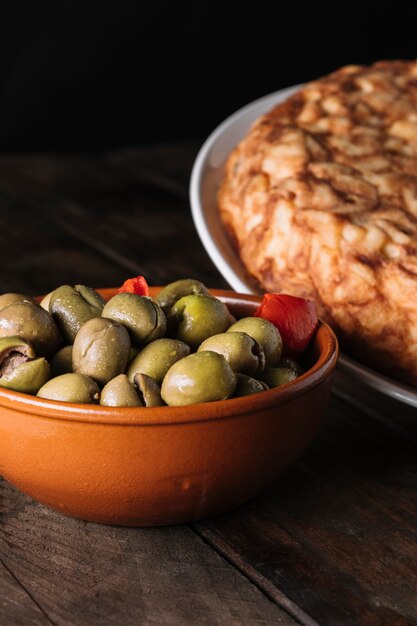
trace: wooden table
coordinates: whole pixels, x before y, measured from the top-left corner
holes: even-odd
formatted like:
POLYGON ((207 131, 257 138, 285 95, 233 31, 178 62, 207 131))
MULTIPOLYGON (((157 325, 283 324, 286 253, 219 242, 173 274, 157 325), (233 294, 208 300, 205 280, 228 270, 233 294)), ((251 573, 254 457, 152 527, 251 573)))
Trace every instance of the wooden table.
MULTIPOLYGON (((0 480, 0 626, 77 625, 206 625, 339 624, 394 625, 417 624, 417 465, 416 460, 417 412, 376 394, 338 375, 324 426, 318 438, 296 466, 269 491, 231 513, 199 523, 170 527, 142 529, 103 526, 63 517, 18 492, 4 480, 0 480)), ((47 292, 59 284, 80 282, 98 287, 119 285, 126 277, 143 273, 153 285, 191 275, 213 287, 227 286, 207 256, 193 226, 188 199, 188 181, 197 145, 152 146, 97 156, 5 156, 0 159, 0 291, 19 291, 35 294, 47 292)))

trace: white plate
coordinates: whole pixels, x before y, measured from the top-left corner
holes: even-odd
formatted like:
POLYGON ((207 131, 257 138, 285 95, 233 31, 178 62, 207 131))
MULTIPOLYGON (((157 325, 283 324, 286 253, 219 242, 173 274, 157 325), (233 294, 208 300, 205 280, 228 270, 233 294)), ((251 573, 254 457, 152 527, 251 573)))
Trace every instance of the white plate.
MULTIPOLYGON (((207 139, 199 151, 192 170, 190 185, 190 196, 193 219, 202 242, 215 265, 234 290, 243 293, 259 293, 259 290, 247 275, 244 268, 229 241, 220 220, 216 200, 217 192, 223 173, 225 162, 231 151, 246 134, 252 124, 258 117, 295 92, 300 86, 294 86, 270 94, 251 103, 236 112, 219 125, 207 139)), ((417 407, 417 391, 380 374, 342 354, 339 359, 338 369, 360 380, 368 386, 409 405, 417 407)))

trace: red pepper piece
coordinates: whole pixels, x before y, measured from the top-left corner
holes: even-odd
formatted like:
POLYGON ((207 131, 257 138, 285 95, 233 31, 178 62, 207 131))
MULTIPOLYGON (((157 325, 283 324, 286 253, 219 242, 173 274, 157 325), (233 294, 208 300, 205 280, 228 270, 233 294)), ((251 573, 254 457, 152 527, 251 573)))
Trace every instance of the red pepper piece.
POLYGON ((305 349, 313 336, 318 324, 318 319, 316 307, 314 302, 301 298, 285 294, 268 293, 263 296, 261 304, 255 312, 254 316, 261 317, 270 321, 278 328, 281 334, 283 342, 283 356, 294 357, 298 357, 305 349))
POLYGON ((127 279, 119 289, 117 293, 133 293, 138 295, 149 296, 149 288, 146 279, 142 276, 138 276, 133 278, 127 279))

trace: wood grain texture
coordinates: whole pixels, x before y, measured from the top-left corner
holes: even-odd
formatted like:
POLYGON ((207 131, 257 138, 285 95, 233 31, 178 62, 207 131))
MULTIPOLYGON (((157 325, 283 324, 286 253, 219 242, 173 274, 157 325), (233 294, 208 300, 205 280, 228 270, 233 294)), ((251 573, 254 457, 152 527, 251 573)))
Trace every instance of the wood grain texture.
MULTIPOLYGON (((181 526, 153 529, 120 528, 94 524, 66 518, 36 503, 14 489, 4 481, 0 481, 0 553, 6 566, 28 591, 53 625, 98 625, 103 626, 148 624, 169 625, 204 624, 211 625, 250 625, 268 626, 272 624, 293 625, 297 623, 276 605, 271 602, 253 585, 187 527, 181 526)), ((20 624, 10 602, 3 609, 6 619, 1 624, 20 624)), ((39 625, 49 621, 35 621, 36 614, 31 621, 20 623, 39 625)), ((25 607, 23 616, 31 617, 31 612, 25 607)))
POLYGON ((417 485, 416 446, 390 428, 333 397, 325 427, 316 441, 298 465, 282 478, 274 489, 231 514, 197 525, 198 531, 214 546, 219 545, 224 553, 236 554, 321 624, 347 624, 398 625, 415 624, 417 613, 417 528, 415 522, 417 515, 416 489, 417 485))
MULTIPOLYGON (((110 528, 64 518, 24 497, 4 481, 0 481, 0 593, 0 626, 32 624, 80 625, 89 624, 273 624, 399 626, 417 624, 417 529, 416 411, 346 381, 336 390, 319 437, 303 458, 271 491, 229 514, 196 525, 158 529, 110 528)), ((99 287, 117 285, 130 275, 143 273, 153 285, 191 275, 211 286, 227 286, 201 246, 193 224, 188 201, 188 180, 198 145, 147 146, 103 155, 37 155, 22 157, 0 156, 0 289, 43 294, 59 284, 79 282, 99 287)))
MULTIPOLYGON (((146 151, 138 151, 135 158, 130 152, 126 155, 123 168, 121 155, 113 159, 109 157, 88 157, 55 159, 51 157, 7 159, 0 159, 0 192, 7 201, 18 206, 44 229, 46 223, 53 241, 70 241, 84 251, 89 250, 93 257, 94 266, 103 259, 103 276, 95 276, 94 286, 113 286, 129 275, 145 274, 151 284, 162 284, 190 274, 190 267, 194 278, 205 281, 209 286, 223 288, 227 285, 203 250, 192 221, 187 198, 184 198, 183 185, 175 184, 176 190, 160 186, 160 178, 169 180, 168 175, 152 174, 151 165, 142 168, 141 164, 145 159, 146 151)), ((74 259, 63 276, 70 274, 68 282, 78 282, 84 277, 86 265, 74 259)), ((149 163, 155 158, 150 150, 149 163)))
POLYGON ((18 626, 51 626, 52 622, 48 618, 42 610, 35 602, 26 589, 21 584, 4 564, 0 559, 0 624, 18 626))

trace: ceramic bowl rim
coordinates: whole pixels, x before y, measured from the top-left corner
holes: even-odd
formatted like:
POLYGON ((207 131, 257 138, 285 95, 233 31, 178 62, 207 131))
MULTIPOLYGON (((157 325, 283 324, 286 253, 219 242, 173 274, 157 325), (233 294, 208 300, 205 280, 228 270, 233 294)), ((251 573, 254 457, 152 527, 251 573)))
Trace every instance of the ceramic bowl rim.
MULTIPOLYGON (((69 403, 47 400, 0 387, 0 418, 2 408, 43 418, 71 422, 85 422, 90 424, 144 426, 192 423, 231 418, 258 412, 273 406, 278 406, 300 397, 322 382, 333 372, 338 356, 338 343, 333 331, 326 323, 320 320, 314 340, 319 348, 319 356, 314 365, 301 376, 283 386, 247 396, 212 402, 176 407, 108 407, 97 405, 69 403)), ((260 297, 227 290, 210 289, 211 293, 222 298, 238 301, 260 302, 260 297)), ((104 296, 114 293, 114 289, 98 289, 104 296)), ((160 288, 151 288, 151 293, 160 288)))

